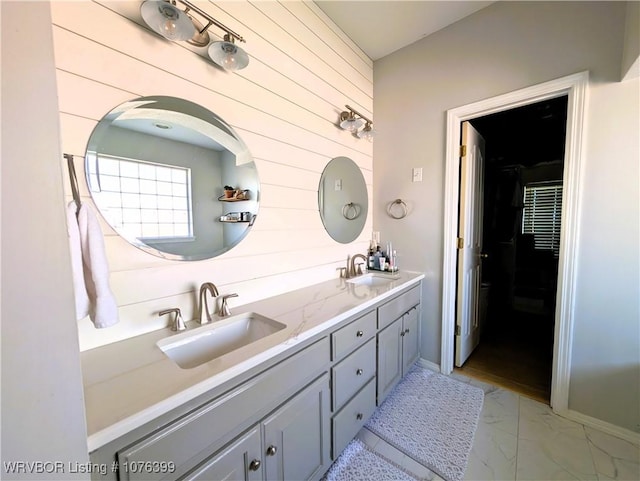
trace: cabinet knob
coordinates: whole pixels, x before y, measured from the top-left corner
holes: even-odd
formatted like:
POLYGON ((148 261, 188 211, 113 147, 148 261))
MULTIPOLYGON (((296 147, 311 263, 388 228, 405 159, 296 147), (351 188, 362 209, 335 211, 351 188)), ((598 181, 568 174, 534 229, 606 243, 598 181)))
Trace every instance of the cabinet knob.
POLYGON ((249 469, 252 471, 256 471, 259 470, 261 465, 261 461, 256 459, 253 459, 249 465, 249 469))
POLYGON ((362 420, 363 418, 363 414, 361 413, 357 413, 356 417, 358 420, 362 420))
POLYGON ((363 337, 364 333, 362 330, 358 330, 356 334, 357 337, 363 337))
POLYGON ((407 334, 411 331, 410 330, 408 327, 405 331, 405 334, 407 334))
POLYGON ((406 332, 404 330, 400 332, 401 337, 403 337, 404 336, 406 332))
POLYGON ((269 456, 274 456, 277 452, 277 447, 273 445, 271 445, 267 448, 266 453, 269 456))
POLYGON ((360 368, 356 370, 356 374, 359 376, 363 374, 363 369, 360 368))

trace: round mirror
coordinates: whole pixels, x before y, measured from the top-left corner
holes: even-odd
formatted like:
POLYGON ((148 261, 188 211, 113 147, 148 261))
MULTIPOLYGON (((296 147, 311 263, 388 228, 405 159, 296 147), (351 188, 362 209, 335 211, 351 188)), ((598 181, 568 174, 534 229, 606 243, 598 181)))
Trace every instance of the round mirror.
POLYGON ((322 174, 318 191, 319 210, 325 229, 334 240, 341 243, 348 243, 354 241, 361 233, 366 221, 368 208, 368 201, 367 190, 364 178, 358 166, 350 159, 346 157, 336 157, 328 163, 322 174))
POLYGON ((90 193, 97 207, 110 226, 132 245, 163 258, 182 260, 202 260, 222 254, 240 242, 247 234, 258 213, 259 183, 256 168, 248 148, 230 126, 212 112, 194 103, 174 97, 155 96, 135 99, 116 107, 99 122, 90 137, 85 158, 85 170, 90 193))

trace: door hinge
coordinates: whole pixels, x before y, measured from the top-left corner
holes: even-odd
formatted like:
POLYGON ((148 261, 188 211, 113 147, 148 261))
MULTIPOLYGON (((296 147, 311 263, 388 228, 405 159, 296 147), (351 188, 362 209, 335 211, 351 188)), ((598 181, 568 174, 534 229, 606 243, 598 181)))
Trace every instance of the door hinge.
POLYGON ((461 327, 460 325, 456 325, 455 328, 455 335, 457 336, 461 335, 461 327))
POLYGON ((460 237, 458 237, 457 240, 457 247, 458 249, 462 249, 464 246, 464 239, 460 237))
POLYGON ((459 151, 460 152, 459 156, 461 157, 465 157, 466 155, 466 145, 461 145, 459 151))

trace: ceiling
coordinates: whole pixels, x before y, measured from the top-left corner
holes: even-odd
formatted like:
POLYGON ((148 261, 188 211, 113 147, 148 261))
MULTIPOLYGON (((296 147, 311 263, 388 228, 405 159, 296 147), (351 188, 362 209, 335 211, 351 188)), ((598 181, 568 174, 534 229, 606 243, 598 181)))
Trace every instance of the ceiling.
POLYGON ((411 44, 495 2, 492 1, 428 1, 424 0, 412 1, 395 0, 369 1, 337 0, 316 0, 315 3, 373 60, 377 60, 401 48, 411 44))

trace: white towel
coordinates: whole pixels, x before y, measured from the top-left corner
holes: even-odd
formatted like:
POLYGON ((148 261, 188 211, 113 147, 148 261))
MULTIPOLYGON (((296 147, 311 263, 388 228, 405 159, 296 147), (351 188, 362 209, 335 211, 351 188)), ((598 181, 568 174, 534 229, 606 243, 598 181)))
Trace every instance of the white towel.
POLYGON ((71 258, 76 311, 76 319, 79 320, 88 316, 90 303, 85 284, 84 277, 82 255, 79 230, 76 215, 77 205, 72 201, 67 207, 67 221, 71 258))
POLYGON ((111 326, 119 322, 117 305, 109 285, 109 270, 104 245, 103 235, 100 226, 93 210, 87 205, 83 203, 78 214, 78 223, 86 289, 90 302, 89 315, 96 328, 102 328, 111 326))

